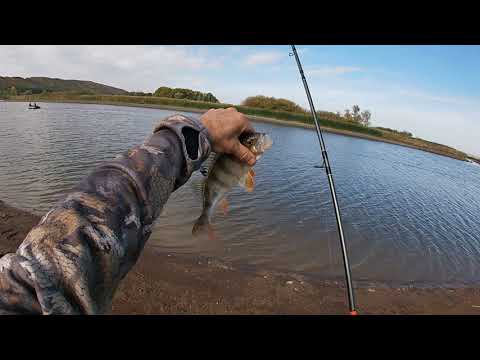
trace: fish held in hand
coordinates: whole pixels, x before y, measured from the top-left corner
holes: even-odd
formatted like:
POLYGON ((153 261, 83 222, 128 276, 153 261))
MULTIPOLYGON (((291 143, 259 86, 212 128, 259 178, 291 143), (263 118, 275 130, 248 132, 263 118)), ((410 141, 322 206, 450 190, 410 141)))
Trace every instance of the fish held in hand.
MULTIPOLYGON (((196 235, 203 231, 207 231, 209 238, 214 239, 215 235, 212 223, 212 219, 219 204, 225 216, 228 210, 228 204, 225 196, 234 186, 239 185, 246 189, 247 192, 252 192, 255 184, 254 180, 255 174, 252 167, 245 163, 241 162, 232 155, 226 154, 215 154, 211 161, 201 171, 206 177, 203 187, 203 209, 202 213, 194 225, 191 234, 196 235)), ((273 143, 272 139, 266 134, 257 132, 242 134, 239 138, 240 142, 250 150, 255 156, 258 161, 265 151, 271 147, 273 143)))

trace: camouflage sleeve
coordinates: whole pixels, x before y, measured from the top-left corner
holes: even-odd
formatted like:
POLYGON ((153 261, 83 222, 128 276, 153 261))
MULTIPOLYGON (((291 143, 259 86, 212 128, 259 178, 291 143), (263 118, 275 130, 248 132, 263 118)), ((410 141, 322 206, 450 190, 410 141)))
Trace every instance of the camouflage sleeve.
POLYGON ((151 233, 153 222, 159 215, 170 194, 188 180, 193 171, 197 170, 210 153, 209 133, 199 120, 175 114, 160 122, 143 144, 98 167, 50 210, 30 232, 15 253, 3 256, 0 260, 0 314, 101 314, 109 311, 114 293, 120 281, 133 266, 151 233))

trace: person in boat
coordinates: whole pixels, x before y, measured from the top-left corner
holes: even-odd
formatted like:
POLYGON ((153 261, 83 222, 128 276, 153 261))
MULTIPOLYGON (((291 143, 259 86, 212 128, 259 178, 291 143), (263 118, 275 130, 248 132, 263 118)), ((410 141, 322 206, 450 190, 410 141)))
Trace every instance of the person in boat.
POLYGON ((29 107, 32 107, 31 101, 29 104, 29 107))
POLYGON ((171 194, 185 183, 212 151, 232 154, 240 160, 252 165, 256 162, 255 156, 239 142, 238 137, 241 133, 254 131, 247 118, 233 108, 209 110, 198 119, 176 114, 160 121, 143 143, 96 168, 57 203, 28 234, 15 253, 7 254, 0 258, 0 314, 103 314, 109 311, 114 294, 120 282, 136 262, 152 231, 153 224, 171 194))

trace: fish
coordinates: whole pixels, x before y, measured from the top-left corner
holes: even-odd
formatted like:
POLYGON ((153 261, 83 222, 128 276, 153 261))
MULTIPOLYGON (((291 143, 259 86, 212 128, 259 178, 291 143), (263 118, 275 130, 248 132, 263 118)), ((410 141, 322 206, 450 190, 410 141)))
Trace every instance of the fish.
MULTIPOLYGON (((201 173, 206 177, 202 187, 203 201, 203 207, 202 212, 192 228, 192 235, 197 236, 199 233, 207 231, 208 235, 211 240, 216 238, 212 222, 218 204, 222 209, 225 216, 228 212, 228 203, 226 199, 226 195, 234 186, 239 185, 244 188, 247 192, 252 192, 255 185, 254 177, 255 173, 252 167, 229 154, 221 153, 219 154, 214 154, 205 162, 206 166, 201 169, 201 173)), ((265 151, 274 144, 270 136, 264 133, 256 132, 242 134, 238 140, 251 151, 255 156, 257 161, 261 158, 265 151)))

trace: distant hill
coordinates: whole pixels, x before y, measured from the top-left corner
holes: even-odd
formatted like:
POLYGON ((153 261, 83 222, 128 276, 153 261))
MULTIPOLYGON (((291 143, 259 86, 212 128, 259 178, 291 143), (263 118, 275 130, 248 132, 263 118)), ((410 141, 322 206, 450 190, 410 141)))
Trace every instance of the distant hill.
POLYGON ((73 92, 79 94, 90 94, 113 95, 128 95, 128 92, 122 89, 117 88, 90 81, 76 80, 67 80, 55 78, 41 77, 31 77, 27 78, 15 77, 0 77, 0 94, 10 95, 37 94, 44 92, 73 92))

